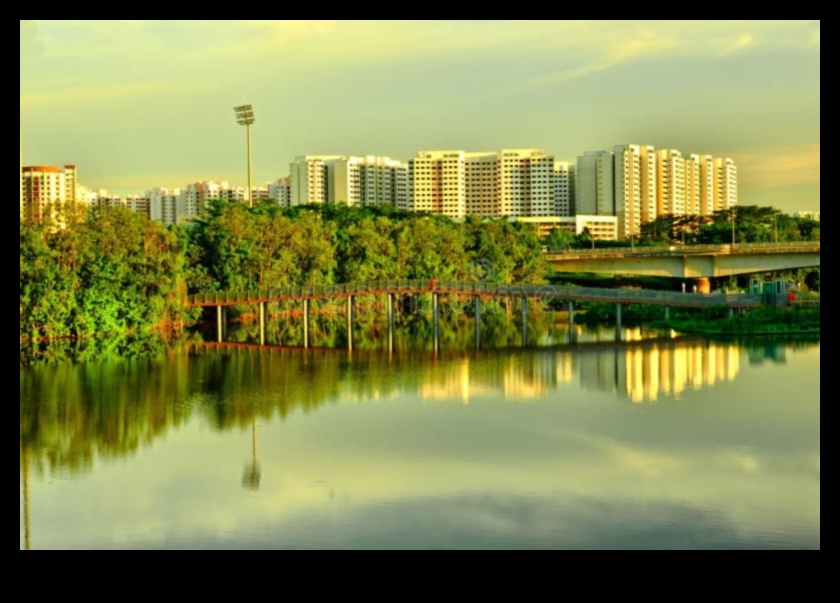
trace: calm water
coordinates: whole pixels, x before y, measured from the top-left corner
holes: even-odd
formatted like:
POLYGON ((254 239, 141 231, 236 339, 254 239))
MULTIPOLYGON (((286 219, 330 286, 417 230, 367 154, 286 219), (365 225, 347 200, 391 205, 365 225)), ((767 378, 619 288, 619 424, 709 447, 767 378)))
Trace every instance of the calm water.
POLYGON ((410 352, 258 350, 248 346, 198 346, 161 360, 118 361, 20 368, 20 548, 52 549, 820 549, 820 343, 715 343, 697 339, 645 339, 616 343, 597 336, 559 347, 440 353, 410 352))

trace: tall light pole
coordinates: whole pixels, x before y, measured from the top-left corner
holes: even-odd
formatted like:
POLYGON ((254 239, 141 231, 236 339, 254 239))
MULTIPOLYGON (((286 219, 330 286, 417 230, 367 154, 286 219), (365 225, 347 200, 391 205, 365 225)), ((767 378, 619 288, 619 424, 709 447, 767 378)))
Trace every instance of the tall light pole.
POLYGON ((248 177, 246 197, 249 207, 253 207, 251 179, 251 126, 255 121, 253 109, 251 105, 243 105, 234 107, 237 123, 246 127, 247 137, 247 173, 248 177))

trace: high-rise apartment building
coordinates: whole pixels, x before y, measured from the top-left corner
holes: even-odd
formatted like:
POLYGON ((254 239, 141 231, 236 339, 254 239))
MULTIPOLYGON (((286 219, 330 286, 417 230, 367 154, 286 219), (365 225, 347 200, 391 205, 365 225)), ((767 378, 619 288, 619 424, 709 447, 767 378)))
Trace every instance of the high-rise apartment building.
POLYGON ((268 184, 267 187, 269 199, 275 202, 281 207, 289 207, 291 204, 291 176, 286 176, 268 184))
POLYGON ((576 167, 573 162, 563 161, 555 161, 553 174, 555 194, 555 206, 553 215, 559 217, 570 217, 574 215, 575 211, 575 207, 574 202, 575 198, 576 174, 576 167))
POLYGON ((576 195, 575 213, 584 215, 617 216, 618 238, 626 238, 639 233, 641 224, 650 216, 656 214, 656 166, 651 146, 626 144, 599 151, 591 151, 578 158, 575 187, 576 195))
POLYGON ((515 150, 503 150, 498 154, 500 165, 500 180, 501 216, 511 217, 552 216, 556 214, 554 180, 554 157, 546 154, 543 149, 517 149, 515 150))
POLYGON ((466 152, 462 150, 440 151, 423 151, 409 161, 409 195, 411 209, 441 214, 454 218, 461 218, 467 215, 499 217, 555 216, 557 212, 554 173, 554 158, 540 149, 509 149, 496 152, 466 152))
POLYGON ((160 221, 165 225, 172 225, 180 223, 186 215, 185 200, 181 190, 177 188, 154 188, 146 192, 145 196, 149 201, 149 213, 152 220, 160 221))
POLYGON ((715 209, 720 210, 729 209, 737 205, 738 201, 737 176, 737 169, 732 159, 728 158, 715 158, 714 162, 715 170, 715 209))
POLYGON ((407 207, 408 167, 405 163, 386 157, 368 156, 315 155, 298 157, 290 164, 290 205, 342 203, 352 206, 390 205, 403 209, 407 207))
POLYGON ((408 161, 408 193, 411 200, 411 210, 438 214, 454 218, 463 218, 466 214, 466 155, 464 151, 452 150, 448 151, 422 151, 408 161))
POLYGON ((681 216, 686 215, 685 189, 686 185, 685 160, 679 150, 659 150, 657 154, 657 214, 681 216))
POLYGON ((75 211, 76 189, 76 166, 68 165, 62 169, 57 166, 21 166, 22 207, 21 212, 21 218, 39 221, 51 219, 56 227, 65 228, 68 214, 75 211))
POLYGON ((407 204, 408 164, 387 157, 369 156, 360 157, 354 156, 346 156, 327 162, 328 202, 335 203, 345 203, 349 206, 378 206, 389 205, 403 209, 407 204))
POLYGON ((606 150, 590 151, 577 158, 575 182, 575 214, 594 215, 613 215, 617 217, 619 238, 627 238, 640 232, 641 225, 663 215, 709 215, 719 209, 724 209, 737 204, 737 169, 730 158, 714 158, 708 155, 690 155, 686 157, 678 150, 658 150, 646 145, 619 145, 606 150))
POLYGON ((330 162, 342 158, 338 154, 329 156, 298 156, 290 165, 290 178, 291 182, 290 199, 290 206, 313 204, 322 204, 328 202, 328 166, 330 162))

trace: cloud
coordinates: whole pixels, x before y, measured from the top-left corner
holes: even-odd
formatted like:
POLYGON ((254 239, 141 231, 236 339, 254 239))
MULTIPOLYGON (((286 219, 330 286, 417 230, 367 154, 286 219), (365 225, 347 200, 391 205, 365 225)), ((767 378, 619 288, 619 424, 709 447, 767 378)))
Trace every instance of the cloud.
POLYGON ((45 46, 42 29, 38 21, 32 20, 20 20, 20 54, 21 60, 29 58, 37 58, 43 54, 45 46))
MULTIPOLYGON (((118 83, 101 85, 79 86, 69 86, 62 88, 55 88, 45 91, 21 94, 21 104, 30 108, 54 105, 66 106, 75 102, 94 102, 100 104, 117 99, 126 98, 136 101, 155 96, 171 96, 173 92, 173 85, 163 82, 138 82, 134 83, 118 83)), ((177 86, 177 95, 182 95, 199 91, 201 87, 198 82, 190 82, 177 86)))
POLYGON ((734 53, 755 45, 756 41, 756 37, 751 34, 745 33, 738 36, 734 42, 729 47, 724 50, 722 54, 726 55, 734 53))
POLYGON ((820 185, 820 144, 816 145, 802 145, 778 146, 738 155, 736 162, 739 170, 739 183, 752 187, 765 189, 793 185, 820 185))

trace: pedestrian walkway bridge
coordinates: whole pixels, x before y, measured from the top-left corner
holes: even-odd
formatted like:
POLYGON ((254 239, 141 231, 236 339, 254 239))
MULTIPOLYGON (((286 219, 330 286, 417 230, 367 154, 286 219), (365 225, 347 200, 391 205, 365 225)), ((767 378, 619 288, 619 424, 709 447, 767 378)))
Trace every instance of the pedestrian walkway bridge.
POLYGON ((523 344, 527 339, 527 316, 529 299, 564 302, 568 307, 570 326, 574 320, 574 303, 579 302, 615 303, 617 328, 621 326, 621 308, 623 304, 644 304, 664 306, 666 318, 671 307, 700 307, 727 306, 731 314, 762 304, 761 294, 711 294, 635 289, 582 287, 571 285, 540 285, 532 284, 504 285, 460 281, 440 282, 433 280, 384 280, 361 284, 294 287, 195 294, 188 297, 187 304, 193 307, 215 307, 217 311, 217 325, 218 341, 222 343, 224 335, 224 307, 258 305, 260 322, 260 345, 265 343, 266 304, 281 302, 297 302, 302 304, 304 348, 309 348, 309 317, 311 303, 321 300, 346 299, 347 333, 347 348, 352 350, 356 298, 370 296, 386 295, 388 317, 389 347, 393 350, 396 313, 405 300, 427 295, 431 298, 435 346, 437 350, 439 338, 439 310, 441 302, 454 297, 471 299, 474 304, 476 336, 476 347, 481 343, 481 305, 483 300, 500 299, 511 305, 519 299, 523 344))

